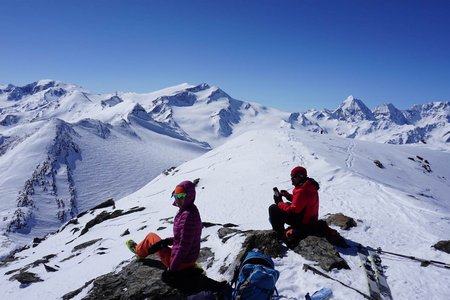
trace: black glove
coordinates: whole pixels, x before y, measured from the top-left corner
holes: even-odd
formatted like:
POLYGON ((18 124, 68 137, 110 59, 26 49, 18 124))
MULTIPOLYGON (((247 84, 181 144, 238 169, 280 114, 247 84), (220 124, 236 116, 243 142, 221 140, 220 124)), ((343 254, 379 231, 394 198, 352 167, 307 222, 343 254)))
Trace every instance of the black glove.
POLYGON ((275 204, 277 204, 282 201, 282 197, 277 187, 274 187, 273 190, 274 194, 273 197, 275 204))
POLYGON ((157 242, 151 246, 149 247, 148 252, 149 254, 153 254, 163 249, 163 248, 167 248, 168 246, 173 245, 173 240, 170 238, 165 238, 167 239, 163 239, 157 242))
POLYGON ((289 192, 285 190, 281 190, 280 193, 283 197, 285 197, 288 201, 292 201, 292 196, 289 192))
POLYGON ((273 197, 275 204, 279 204, 277 203, 282 202, 282 198, 280 194, 279 196, 274 195, 273 197))

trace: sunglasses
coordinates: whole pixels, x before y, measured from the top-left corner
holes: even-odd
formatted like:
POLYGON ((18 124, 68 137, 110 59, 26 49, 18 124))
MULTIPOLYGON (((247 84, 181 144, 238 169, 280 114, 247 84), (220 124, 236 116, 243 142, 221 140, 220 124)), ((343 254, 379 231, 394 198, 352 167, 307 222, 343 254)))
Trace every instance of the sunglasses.
POLYGON ((186 197, 186 193, 180 193, 178 194, 174 194, 171 196, 175 199, 184 199, 186 197))

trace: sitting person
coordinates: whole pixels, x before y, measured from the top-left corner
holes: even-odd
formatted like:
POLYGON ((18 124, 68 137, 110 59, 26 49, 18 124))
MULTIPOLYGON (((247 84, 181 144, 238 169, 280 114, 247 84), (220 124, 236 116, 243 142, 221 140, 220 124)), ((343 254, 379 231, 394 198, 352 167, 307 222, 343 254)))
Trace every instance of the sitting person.
POLYGON ((308 235, 314 228, 318 221, 319 199, 318 193, 319 185, 315 180, 307 176, 307 171, 303 166, 298 166, 291 170, 291 182, 294 187, 292 194, 284 190, 280 191, 278 195, 274 195, 275 204, 272 204, 269 208, 269 219, 273 229, 278 235, 281 240, 285 241, 288 246, 294 246, 291 241, 292 230, 285 232, 285 224, 290 225, 292 229, 296 230, 297 236, 300 234, 304 236, 308 235), (283 202, 281 197, 285 197, 290 203, 283 202))
POLYGON ((319 198, 318 194, 319 184, 313 179, 308 177, 305 167, 297 166, 291 172, 291 181, 294 186, 293 195, 284 190, 278 192, 278 188, 274 188, 275 193, 274 198, 275 203, 269 207, 269 219, 272 226, 273 230, 277 232, 279 239, 286 243, 289 248, 294 248, 300 240, 310 235, 325 237, 330 244, 343 248, 349 247, 344 238, 335 230, 329 227, 325 220, 318 220, 319 198), (292 203, 286 203, 281 200, 283 196, 292 203), (285 230, 284 224, 290 225, 289 229, 285 230))
POLYGON ((189 181, 184 181, 177 185, 172 194, 174 200, 173 205, 180 208, 174 219, 173 228, 174 237, 162 239, 155 233, 149 233, 144 240, 137 244, 131 239, 126 242, 128 248, 140 258, 144 258, 150 254, 157 253, 161 260, 167 269, 163 274, 162 279, 168 284, 179 289, 186 294, 194 294, 202 291, 223 292, 230 288, 226 282, 218 282, 206 277, 205 272, 196 262, 199 255, 202 224, 199 212, 194 203, 196 194, 195 189, 195 184, 189 181))

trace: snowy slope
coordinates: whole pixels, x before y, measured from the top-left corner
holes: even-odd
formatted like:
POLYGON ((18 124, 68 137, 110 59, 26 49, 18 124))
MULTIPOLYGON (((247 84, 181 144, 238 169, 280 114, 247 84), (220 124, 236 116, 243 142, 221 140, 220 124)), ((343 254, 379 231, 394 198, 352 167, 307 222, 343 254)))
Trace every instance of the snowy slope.
MULTIPOLYGON (((153 121, 137 102, 129 103, 120 107, 121 101, 113 97, 89 94, 79 87, 58 82, 45 80, 20 88, 9 87, 11 91, 0 95, 1 108, 0 115, 10 122, 3 122, 0 127, 0 171, 3 176, 0 180, 0 192, 2 196, 0 203, 0 256, 4 256, 12 250, 29 242, 35 237, 41 237, 56 230, 67 220, 109 198, 117 199, 137 190, 168 168, 172 167, 198 156, 210 149, 209 145, 195 140, 183 133, 153 121)), ((185 85, 153 93, 154 97, 183 88, 185 85)))
MULTIPOLYGON (((342 212, 358 220, 358 227, 342 233, 348 240, 392 251, 436 260, 449 262, 449 255, 429 247, 439 240, 448 238, 450 205, 447 196, 450 192, 450 170, 447 163, 450 158, 449 152, 433 150, 421 145, 402 146, 373 143, 290 129, 251 131, 233 139, 201 156, 183 164, 168 175, 160 175, 140 190, 116 202, 116 209, 127 211, 134 207, 145 207, 145 210, 103 222, 81 236, 75 228, 83 229, 87 222, 103 211, 112 211, 112 208, 101 209, 78 218, 78 224, 71 224, 58 233, 50 236, 37 246, 15 254, 19 259, 1 268, 0 288, 5 296, 11 299, 57 299, 66 293, 80 287, 90 279, 120 268, 134 258, 123 243, 129 238, 141 239, 150 231, 156 231, 163 237, 171 236, 171 227, 165 219, 175 215, 176 209, 169 198, 173 187, 182 180, 200 178, 196 203, 204 221, 219 223, 231 222, 239 225, 241 229, 269 229, 267 208, 272 202, 272 186, 290 189, 289 171, 296 165, 306 165, 310 176, 320 181, 320 218, 329 213, 342 212), (31 266, 28 271, 38 274, 44 281, 21 287, 17 281, 5 280, 14 275, 14 271, 50 254, 54 254, 47 264, 57 268, 58 272, 46 272, 43 265, 31 266), (81 251, 74 249, 78 244, 100 238, 101 240, 81 251), (374 164, 374 160, 378 160, 386 167, 382 170, 374 164), (120 237, 127 228, 132 235, 120 237), (160 226, 167 227, 157 231, 160 226)), ((432 266, 422 268, 417 262, 383 255, 383 260, 394 299, 449 299, 450 291, 447 287, 450 277, 448 270, 432 266)), ((362 299, 359 294, 334 282, 301 270, 306 260, 289 250, 286 256, 275 260, 276 268, 282 272, 277 287, 281 295, 293 299, 304 299, 304 295, 325 286, 333 289, 334 299, 362 299)), ((216 234, 217 226, 204 229, 202 236, 209 237, 202 247, 211 247, 216 259, 207 271, 209 276, 218 279, 230 279, 231 274, 220 275, 218 270, 225 263, 232 264, 244 237, 236 236, 223 243, 216 234)), ((356 256, 344 252, 340 253, 350 266, 352 270, 333 271, 330 275, 362 291, 366 291, 365 276, 356 256)), ((87 292, 88 288, 75 298, 80 299, 87 292)))
POLYGON ((0 88, 0 171, 7 175, 0 179, 0 192, 4 195, 0 205, 0 232, 6 234, 0 240, 0 257, 16 247, 55 230, 69 218, 109 198, 117 199, 135 191, 169 167, 176 166, 209 150, 211 146, 224 143, 227 139, 253 128, 277 128, 287 113, 234 99, 219 88, 203 84, 196 86, 184 84, 145 94, 127 93, 98 95, 91 93, 78 86, 51 80, 41 80, 22 87, 10 85, 0 88), (19 233, 14 238, 10 233, 19 233))

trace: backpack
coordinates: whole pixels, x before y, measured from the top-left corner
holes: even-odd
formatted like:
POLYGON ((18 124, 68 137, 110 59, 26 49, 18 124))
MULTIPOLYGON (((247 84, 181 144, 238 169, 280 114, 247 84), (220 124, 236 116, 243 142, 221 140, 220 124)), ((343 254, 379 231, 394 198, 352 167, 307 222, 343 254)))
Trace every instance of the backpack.
POLYGON ((246 255, 239 268, 238 274, 233 281, 234 287, 232 295, 232 299, 241 300, 258 300, 271 299, 275 291, 278 296, 275 285, 279 277, 279 272, 274 269, 274 261, 267 255, 258 251, 249 251, 246 255))

